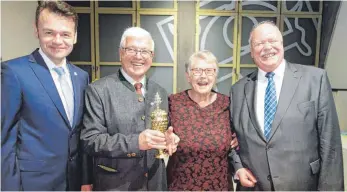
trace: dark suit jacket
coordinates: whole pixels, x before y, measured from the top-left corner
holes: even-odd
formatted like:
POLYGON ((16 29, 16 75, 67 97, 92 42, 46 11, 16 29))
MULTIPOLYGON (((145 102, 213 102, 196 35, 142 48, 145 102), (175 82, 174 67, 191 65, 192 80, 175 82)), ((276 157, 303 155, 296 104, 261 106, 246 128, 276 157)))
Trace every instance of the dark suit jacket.
MULTIPOLYGON (((255 107, 254 103, 257 78, 257 70, 243 78, 232 87, 232 114, 234 126, 238 138, 240 149, 239 154, 242 162, 233 162, 235 167, 240 168, 242 165, 251 170, 256 177, 258 181, 254 189, 250 190, 271 190, 272 186, 274 190, 294 190, 298 191, 315 190, 344 190, 341 138, 337 116, 331 89, 327 75, 325 71, 318 68, 294 64, 286 63, 286 67, 281 91, 276 113, 272 126, 270 139, 267 143, 258 124, 255 113, 255 107)), ((245 188, 241 188, 241 190, 249 190, 245 188)))
POLYGON ((88 83, 88 74, 72 64, 68 64, 71 75, 74 93, 74 115, 73 126, 70 125, 62 103, 55 85, 48 68, 37 49, 30 55, 18 58, 2 63, 1 90, 1 164, 2 168, 1 175, 1 180, 2 190, 31 190, 35 191, 42 190, 48 191, 55 190, 80 190, 81 184, 81 165, 79 149, 79 140, 80 130, 78 126, 81 120, 84 101, 84 90, 88 83))
POLYGON ((137 190, 167 190, 165 165, 163 160, 155 159, 155 150, 140 151, 138 141, 139 135, 143 130, 151 128, 151 121, 150 116, 155 107, 152 103, 155 95, 158 91, 162 99, 161 108, 167 111, 168 107, 166 91, 153 81, 148 80, 146 84, 146 94, 143 102, 142 96, 137 95, 134 88, 124 77, 119 70, 117 73, 103 78, 89 85, 86 91, 86 110, 83 119, 84 128, 82 129, 81 138, 84 142, 85 149, 90 155, 94 156, 94 182, 95 190, 128 190, 132 191, 137 190))

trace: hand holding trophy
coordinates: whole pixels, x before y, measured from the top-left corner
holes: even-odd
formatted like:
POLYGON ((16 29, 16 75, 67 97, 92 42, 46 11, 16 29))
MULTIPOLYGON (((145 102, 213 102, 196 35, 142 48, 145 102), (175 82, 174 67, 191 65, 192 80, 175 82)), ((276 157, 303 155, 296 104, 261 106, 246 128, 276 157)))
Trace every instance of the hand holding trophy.
MULTIPOLYGON (((158 92, 157 92, 154 99, 155 110, 151 113, 151 129, 153 130, 157 130, 163 133, 167 130, 168 126, 168 120, 167 113, 166 111, 159 108, 162 101, 162 100, 158 92)), ((159 159, 163 159, 169 156, 168 155, 168 154, 163 151, 165 150, 160 149, 159 148, 155 157, 159 159)))

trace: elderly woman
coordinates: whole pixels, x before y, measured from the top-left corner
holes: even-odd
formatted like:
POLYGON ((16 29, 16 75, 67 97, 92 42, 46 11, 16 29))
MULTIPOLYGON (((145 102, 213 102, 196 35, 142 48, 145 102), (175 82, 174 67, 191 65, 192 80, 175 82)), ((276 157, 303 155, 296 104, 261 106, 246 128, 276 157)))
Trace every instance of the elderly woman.
POLYGON ((228 162, 227 157, 229 150, 237 145, 237 139, 232 140, 231 126, 230 125, 229 97, 216 92, 211 89, 215 86, 218 70, 217 59, 210 51, 200 51, 191 56, 186 67, 186 77, 192 88, 170 96, 169 99, 169 114, 171 122, 175 132, 181 139, 176 152, 169 160, 168 167, 168 184, 169 190, 177 191, 196 190, 211 190, 218 191, 230 190, 230 186, 233 185, 229 183, 228 174, 228 162))

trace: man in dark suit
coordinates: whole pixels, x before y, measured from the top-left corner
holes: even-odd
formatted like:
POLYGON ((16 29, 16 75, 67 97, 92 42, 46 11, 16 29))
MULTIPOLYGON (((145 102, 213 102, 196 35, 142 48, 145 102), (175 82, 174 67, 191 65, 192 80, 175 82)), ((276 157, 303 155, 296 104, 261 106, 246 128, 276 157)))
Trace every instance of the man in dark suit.
POLYGON ((111 75, 105 77, 89 85, 86 91, 86 110, 83 119, 84 128, 82 129, 81 138, 84 142, 85 150, 94 157, 94 189, 99 191, 108 190, 127 190, 131 191, 138 190, 167 190, 167 184, 164 160, 155 158, 156 149, 168 149, 170 154, 175 152, 179 139, 173 132, 171 127, 167 130, 165 134, 151 129, 151 114, 155 108, 154 101, 155 96, 158 92, 162 100, 159 108, 168 111, 167 91, 145 76, 152 63, 154 46, 154 42, 150 34, 142 28, 137 27, 127 28, 123 34, 121 39, 119 51, 122 66, 119 71, 111 75))
POLYGON ((88 176, 82 172, 81 161, 82 157, 79 148, 80 123, 82 118, 84 99, 84 90, 88 83, 88 74, 82 70, 66 61, 66 56, 70 54, 76 41, 77 15, 71 6, 63 2, 55 1, 44 1, 39 4, 36 11, 36 34, 40 44, 40 49, 35 50, 32 54, 18 58, 2 63, 1 90, 1 184, 1 190, 49 191, 58 190, 62 191, 69 190, 81 190, 82 183, 87 184, 87 180, 81 181, 88 176))
POLYGON ((300 191, 317 190, 331 190, 340 191, 344 190, 343 177, 342 150, 338 120, 331 89, 326 72, 318 68, 290 63, 284 60, 283 38, 276 25, 268 21, 255 26, 250 35, 251 55, 258 67, 256 71, 248 75, 236 83, 232 88, 231 94, 232 98, 232 112, 233 122, 240 148, 239 153, 241 162, 233 162, 236 169, 243 167, 248 168, 255 176, 257 181, 252 189, 240 186, 239 190, 279 190, 283 191, 292 190, 300 191))

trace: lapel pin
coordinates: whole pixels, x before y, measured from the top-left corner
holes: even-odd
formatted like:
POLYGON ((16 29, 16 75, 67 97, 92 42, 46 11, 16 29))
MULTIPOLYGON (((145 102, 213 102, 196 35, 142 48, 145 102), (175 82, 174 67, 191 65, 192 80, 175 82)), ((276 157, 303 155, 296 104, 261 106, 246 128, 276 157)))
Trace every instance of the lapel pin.
POLYGON ((77 76, 77 74, 78 73, 74 72, 74 75, 77 76))

